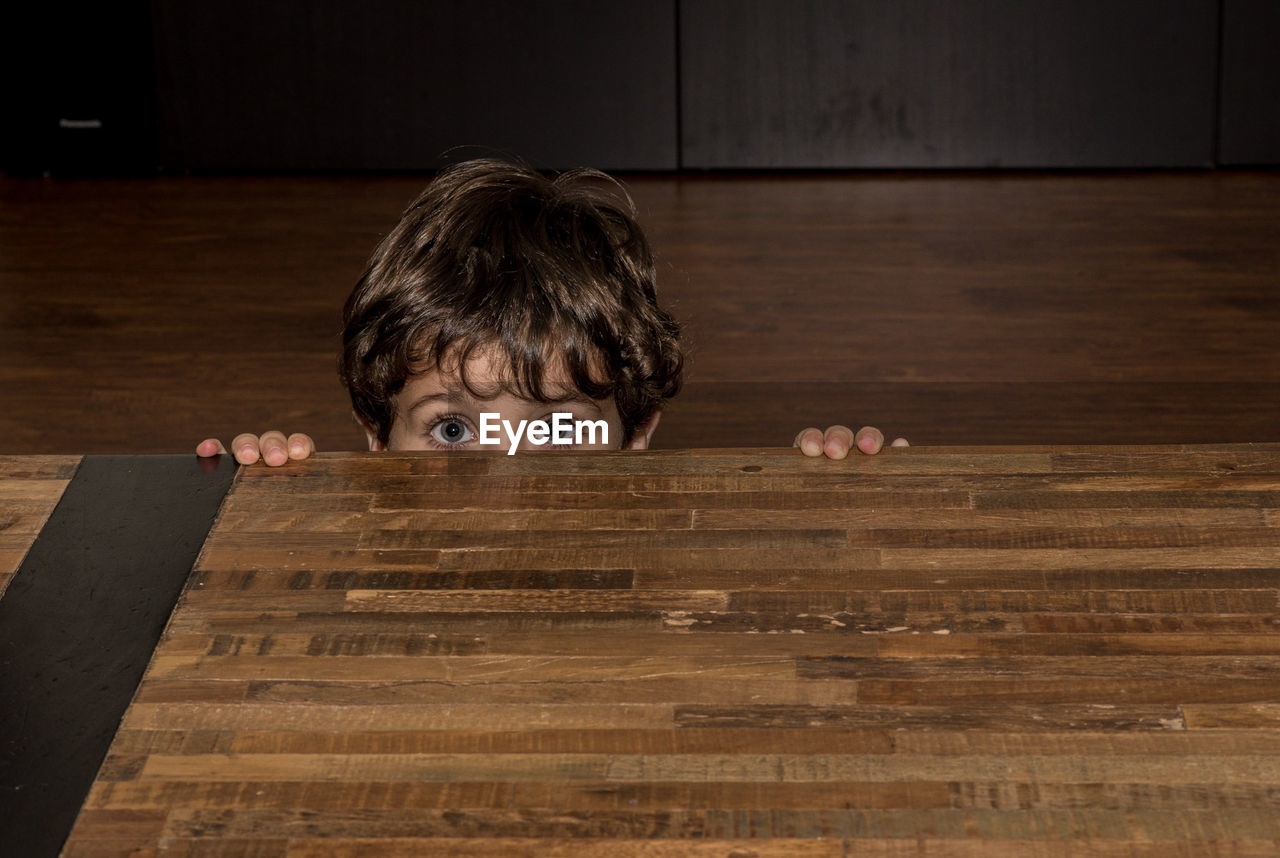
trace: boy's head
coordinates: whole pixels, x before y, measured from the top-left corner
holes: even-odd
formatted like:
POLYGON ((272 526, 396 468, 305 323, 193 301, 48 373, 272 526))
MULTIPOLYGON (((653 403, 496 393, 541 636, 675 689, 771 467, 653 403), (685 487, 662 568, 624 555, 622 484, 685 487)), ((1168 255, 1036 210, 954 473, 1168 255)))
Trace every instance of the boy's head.
POLYGON ((345 307, 341 375, 351 395, 356 416, 369 433, 371 448, 464 447, 477 431, 474 412, 480 403, 514 403, 530 414, 573 401, 615 419, 622 433, 609 446, 643 446, 656 421, 661 403, 678 392, 682 363, 677 322, 656 304, 654 262, 628 196, 602 172, 579 170, 550 179, 526 167, 488 159, 460 163, 440 174, 404 214, 394 230, 380 243, 345 307))

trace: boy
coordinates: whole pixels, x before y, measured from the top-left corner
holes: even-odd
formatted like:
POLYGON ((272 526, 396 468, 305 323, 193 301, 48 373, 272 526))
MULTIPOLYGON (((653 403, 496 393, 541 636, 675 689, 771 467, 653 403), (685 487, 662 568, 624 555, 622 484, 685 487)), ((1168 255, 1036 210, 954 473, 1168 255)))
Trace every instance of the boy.
MULTIPOLYGON (((536 426, 560 421, 593 428, 592 434, 556 434, 576 449, 646 449, 658 424, 663 403, 679 391, 683 361, 677 322, 657 304, 654 263, 631 200, 616 182, 596 170, 575 170, 550 179, 531 169, 485 158, 454 165, 435 178, 379 245, 346 304, 340 374, 352 398, 354 416, 365 431, 370 450, 478 449, 499 427, 500 450, 533 449, 553 440, 536 426)), ((261 457, 269 467, 308 456, 316 449, 308 435, 273 432, 237 435, 230 446, 238 462, 249 465, 261 457)), ((855 433, 836 425, 823 432, 812 428, 801 431, 793 442, 807 455, 842 458, 853 448, 872 454, 882 449, 883 436, 871 426, 855 433)), ((202 457, 227 451, 217 439, 207 439, 196 448, 202 457)))

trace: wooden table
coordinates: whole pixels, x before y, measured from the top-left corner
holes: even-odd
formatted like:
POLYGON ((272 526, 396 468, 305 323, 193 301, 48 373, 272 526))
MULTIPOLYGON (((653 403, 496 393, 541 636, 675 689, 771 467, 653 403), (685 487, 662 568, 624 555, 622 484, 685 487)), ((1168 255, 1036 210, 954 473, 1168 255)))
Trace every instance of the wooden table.
POLYGON ((759 856, 1277 856, 1280 846, 1280 444, 1183 448, 915 448, 837 462, 808 460, 791 450, 730 450, 582 455, 325 455, 280 469, 241 468, 62 854, 66 856, 759 856))

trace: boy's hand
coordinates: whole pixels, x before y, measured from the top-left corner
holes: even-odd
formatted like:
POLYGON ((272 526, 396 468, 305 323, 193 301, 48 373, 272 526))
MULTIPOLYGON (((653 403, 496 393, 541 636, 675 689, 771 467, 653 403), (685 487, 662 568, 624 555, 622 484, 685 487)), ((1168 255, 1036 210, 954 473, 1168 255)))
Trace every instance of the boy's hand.
MULTIPOLYGON (((884 435, 875 427, 863 427, 856 434, 846 426, 837 425, 827 428, 825 432, 816 428, 807 428, 798 433, 793 444, 807 456, 815 457, 823 455, 832 459, 843 459, 855 448, 865 454, 877 454, 884 446, 884 435)), ((899 437, 890 444, 894 447, 905 447, 909 445, 906 439, 899 437)))
MULTIPOLYGON (((237 462, 246 465, 256 463, 260 457, 270 467, 280 466, 292 459, 304 459, 315 452, 315 444, 307 434, 295 433, 286 438, 282 432, 273 430, 264 433, 260 436, 249 433, 240 434, 232 441, 231 450, 237 462)), ((219 440, 210 438, 197 445, 196 453, 201 458, 229 452, 219 440)))

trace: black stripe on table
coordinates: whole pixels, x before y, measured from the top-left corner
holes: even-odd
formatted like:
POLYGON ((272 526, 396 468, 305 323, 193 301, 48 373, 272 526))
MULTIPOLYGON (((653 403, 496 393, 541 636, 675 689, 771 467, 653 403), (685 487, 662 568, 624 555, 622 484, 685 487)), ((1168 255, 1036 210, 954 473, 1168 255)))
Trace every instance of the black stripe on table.
POLYGON ((57 856, 72 826, 236 472, 230 456, 206 459, 187 456, 86 456, 0 601, 0 853, 33 857, 57 856))

